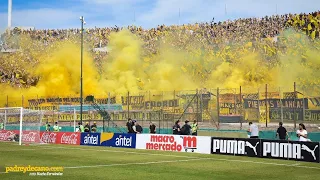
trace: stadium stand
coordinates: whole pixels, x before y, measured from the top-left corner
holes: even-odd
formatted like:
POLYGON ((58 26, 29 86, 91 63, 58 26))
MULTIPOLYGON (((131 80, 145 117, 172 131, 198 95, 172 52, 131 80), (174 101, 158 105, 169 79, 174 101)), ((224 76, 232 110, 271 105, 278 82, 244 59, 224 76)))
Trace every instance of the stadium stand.
MULTIPOLYGON (((261 52, 263 58, 272 62, 276 62, 276 55, 283 53, 294 53, 292 52, 287 52, 285 48, 281 48, 283 44, 290 44, 290 36, 282 37, 278 35, 286 29, 293 29, 296 31, 309 36, 311 40, 319 38, 320 26, 320 11, 307 14, 292 14, 267 16, 262 18, 250 18, 238 19, 231 21, 215 22, 213 18, 212 22, 206 23, 187 24, 179 26, 175 25, 170 26, 160 25, 156 28, 144 29, 142 27, 130 26, 127 27, 131 32, 141 38, 144 42, 143 47, 146 51, 145 57, 151 56, 156 53, 160 43, 169 43, 178 49, 183 49, 191 52, 197 54, 199 49, 203 49, 213 52, 212 56, 223 59, 225 61, 229 61, 248 51, 261 52), (203 47, 198 48, 192 47, 189 42, 196 42, 203 47), (171 41, 166 40, 177 36, 179 40, 171 41), (230 47, 232 45, 239 45, 230 47)), ((0 54, 0 82, 10 84, 15 87, 29 87, 37 84, 39 77, 34 77, 24 68, 26 64, 32 65, 36 65, 39 61, 37 53, 41 51, 48 51, 49 47, 56 42, 60 42, 67 41, 75 43, 80 43, 80 29, 74 29, 34 30, 28 30, 16 28, 1 35, 0 44, 0 48, 3 53, 0 54), (28 43, 30 38, 32 43, 28 43)), ((90 47, 92 53, 97 67, 101 67, 102 62, 108 54, 106 51, 98 50, 107 46, 110 33, 119 31, 124 28, 116 27, 86 29, 85 44, 90 47), (95 47, 99 49, 94 51, 95 47)), ((296 45, 296 49, 304 45, 304 41, 302 41, 296 45)))

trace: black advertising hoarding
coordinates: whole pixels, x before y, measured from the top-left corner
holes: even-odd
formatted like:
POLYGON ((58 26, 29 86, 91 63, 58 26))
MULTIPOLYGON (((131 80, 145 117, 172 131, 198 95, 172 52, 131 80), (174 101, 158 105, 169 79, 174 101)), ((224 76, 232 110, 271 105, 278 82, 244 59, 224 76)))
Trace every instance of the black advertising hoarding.
POLYGON ((226 138, 212 137, 211 150, 211 154, 219 154, 232 155, 254 157, 267 158, 271 158, 289 160, 293 160, 311 162, 320 162, 320 146, 319 142, 306 142, 290 141, 270 140, 260 139, 230 138, 226 138))
POLYGON ((262 153, 262 157, 265 158, 285 159, 292 160, 311 162, 319 162, 320 157, 319 156, 319 143, 317 142, 309 142, 289 141, 269 140, 265 140, 261 139, 262 153))
POLYGON ((212 144, 211 153, 214 154, 219 154, 236 155, 253 157, 257 157, 260 156, 260 148, 259 144, 260 144, 259 139, 249 139, 229 138, 218 138, 212 137, 212 144))

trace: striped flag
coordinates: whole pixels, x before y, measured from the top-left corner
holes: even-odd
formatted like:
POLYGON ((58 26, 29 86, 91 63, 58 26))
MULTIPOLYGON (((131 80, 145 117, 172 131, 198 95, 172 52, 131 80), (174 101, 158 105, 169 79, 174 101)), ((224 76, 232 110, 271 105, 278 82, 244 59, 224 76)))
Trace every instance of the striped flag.
POLYGON ((320 106, 320 97, 314 97, 312 98, 308 98, 314 106, 320 106))

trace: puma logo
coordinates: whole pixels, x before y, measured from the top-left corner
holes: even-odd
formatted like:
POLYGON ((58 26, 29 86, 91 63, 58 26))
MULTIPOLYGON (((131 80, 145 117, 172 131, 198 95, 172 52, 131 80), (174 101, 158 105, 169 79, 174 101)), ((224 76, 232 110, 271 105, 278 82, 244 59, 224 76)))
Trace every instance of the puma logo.
POLYGON ((315 151, 318 147, 318 146, 317 144, 313 150, 312 150, 307 146, 303 144, 301 149, 306 151, 310 153, 311 153, 312 157, 313 155, 314 160, 316 160, 315 151))
POLYGON ((257 154, 256 148, 259 143, 258 141, 254 147, 250 142, 246 141, 246 146, 247 146, 252 149, 253 149, 253 150, 255 154, 256 156, 257 154))

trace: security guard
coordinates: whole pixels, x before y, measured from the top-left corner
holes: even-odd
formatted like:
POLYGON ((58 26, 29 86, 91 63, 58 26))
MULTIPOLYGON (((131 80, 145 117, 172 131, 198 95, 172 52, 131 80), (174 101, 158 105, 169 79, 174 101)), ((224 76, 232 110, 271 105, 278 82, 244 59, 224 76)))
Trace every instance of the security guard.
POLYGON ((91 127, 91 132, 97 132, 97 126, 95 121, 91 127))
POLYGON ((197 136, 198 125, 196 120, 193 121, 195 122, 191 125, 192 131, 192 135, 197 136))
POLYGON ((86 122, 86 124, 84 128, 84 132, 90 132, 90 127, 88 122, 86 122))
POLYGON ((53 131, 55 132, 59 132, 60 127, 59 127, 57 122, 55 122, 55 125, 53 127, 53 131))
POLYGON ((79 132, 82 132, 80 133, 84 132, 84 125, 83 127, 82 123, 79 122, 78 124, 79 126, 79 132))
POLYGON ((45 127, 45 131, 50 132, 50 124, 47 122, 46 121, 45 127))

